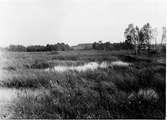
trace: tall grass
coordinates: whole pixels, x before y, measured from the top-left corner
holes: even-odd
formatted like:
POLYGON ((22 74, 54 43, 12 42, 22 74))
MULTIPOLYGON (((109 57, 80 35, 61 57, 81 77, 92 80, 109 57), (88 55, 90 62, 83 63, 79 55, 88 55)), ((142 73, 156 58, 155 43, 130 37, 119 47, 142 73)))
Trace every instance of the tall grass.
MULTIPOLYGON (((92 70, 77 72, 79 71, 55 72, 51 71, 47 72, 38 68, 45 68, 46 63, 46 67, 59 64, 64 65, 78 65, 83 64, 89 61, 94 61, 96 57, 98 62, 102 60, 109 55, 115 55, 114 57, 110 56, 108 60, 119 59, 115 56, 119 53, 109 53, 93 51, 92 50, 90 54, 86 52, 78 52, 70 51, 69 53, 65 52, 59 52, 48 54, 40 53, 40 56, 34 53, 22 55, 15 54, 13 59, 19 67, 15 66, 17 68, 14 70, 3 69, 4 73, 1 78, 0 83, 1 87, 12 88, 16 88, 19 90, 25 90, 22 94, 18 96, 11 108, 14 112, 11 118, 17 118, 32 119, 37 118, 41 119, 58 118, 85 118, 92 118, 96 119, 101 118, 112 118, 116 119, 127 118, 127 119, 132 118, 145 118, 156 119, 165 118, 165 67, 160 65, 154 65, 151 63, 146 63, 140 62, 130 66, 131 67, 119 66, 115 66, 107 68, 100 68, 93 71, 92 70), (65 57, 71 55, 73 55, 78 57, 75 64, 71 58, 65 57), (35 93, 42 91, 38 94, 32 95, 32 92, 27 92, 31 90, 35 93), (62 54, 64 60, 58 60, 60 55, 62 54), (30 66, 28 70, 24 65, 30 66), (29 55, 32 59, 27 58, 29 55), (35 69, 31 69, 33 65, 35 69), (104 57, 101 55, 104 54, 104 57)), ((14 66, 12 63, 7 66, 14 66)))
MULTIPOLYGON (((163 92, 164 88, 163 84, 154 77, 153 76, 151 71, 151 73, 146 70, 151 68, 145 68, 137 70, 134 74, 133 68, 122 68, 122 70, 118 70, 118 68, 112 68, 108 69, 100 69, 93 71, 81 72, 77 72, 73 71, 62 73, 48 73, 42 72, 40 73, 46 75, 41 75, 37 74, 38 78, 34 79, 30 76, 26 78, 22 76, 24 78, 14 78, 7 84, 3 84, 7 87, 17 87, 20 82, 20 87, 24 88, 29 87, 30 89, 32 84, 34 88, 41 88, 40 84, 49 91, 49 94, 43 94, 43 99, 38 99, 30 95, 24 96, 19 98, 20 100, 18 101, 13 109, 16 111, 14 118, 74 118, 163 118, 165 114, 164 104, 164 99, 163 92), (142 75, 141 71, 145 72, 142 75), (160 86, 162 87, 155 87, 160 86)), ((160 72, 156 74, 161 74, 160 72)), ((162 78, 164 83, 164 78, 162 78)))

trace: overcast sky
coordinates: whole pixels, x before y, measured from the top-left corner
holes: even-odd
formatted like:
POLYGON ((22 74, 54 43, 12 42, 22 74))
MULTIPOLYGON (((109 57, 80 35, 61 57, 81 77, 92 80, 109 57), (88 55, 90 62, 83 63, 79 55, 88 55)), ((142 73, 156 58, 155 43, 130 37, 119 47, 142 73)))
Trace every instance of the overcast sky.
POLYGON ((28 45, 39 44, 44 45, 48 43, 53 44, 59 42, 63 42, 67 43, 71 45, 75 45, 79 43, 85 43, 92 42, 100 40, 114 42, 119 42, 124 40, 123 34, 126 27, 131 23, 140 27, 149 21, 152 27, 157 27, 159 32, 159 39, 161 34, 162 28, 165 24, 166 20, 166 0, 0 0, 0 46, 6 46, 10 44, 21 44, 26 46, 28 45))

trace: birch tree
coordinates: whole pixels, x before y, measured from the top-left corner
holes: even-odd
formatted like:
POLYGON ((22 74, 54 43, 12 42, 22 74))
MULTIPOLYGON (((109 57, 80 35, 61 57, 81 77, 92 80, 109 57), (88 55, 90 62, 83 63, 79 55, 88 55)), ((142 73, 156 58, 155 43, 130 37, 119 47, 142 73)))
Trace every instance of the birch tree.
POLYGON ((126 40, 128 39, 135 47, 135 52, 137 55, 138 51, 139 39, 139 28, 136 26, 135 28, 133 24, 129 24, 128 26, 129 27, 125 29, 124 35, 126 40))

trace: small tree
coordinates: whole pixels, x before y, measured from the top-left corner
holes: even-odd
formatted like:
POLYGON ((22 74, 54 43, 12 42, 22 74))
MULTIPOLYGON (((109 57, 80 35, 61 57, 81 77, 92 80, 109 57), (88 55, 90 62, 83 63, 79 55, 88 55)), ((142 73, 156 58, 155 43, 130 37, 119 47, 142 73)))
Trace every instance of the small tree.
POLYGON ((165 52, 166 52, 166 45, 163 44, 166 42, 166 27, 162 27, 162 35, 160 47, 159 52, 162 52, 160 51, 165 52))
POLYGON ((163 27, 162 30, 162 38, 161 43, 162 45, 165 41, 166 43, 166 27, 163 27))
POLYGON ((133 44, 135 47, 135 52, 137 55, 138 51, 139 37, 139 28, 136 26, 135 28, 133 24, 129 24, 128 26, 129 27, 125 29, 124 35, 127 42, 133 44))
POLYGON ((152 31, 152 41, 154 44, 154 49, 157 50, 157 39, 158 33, 157 28, 153 28, 152 31))
POLYGON ((149 23, 145 24, 141 29, 139 35, 140 33, 140 37, 139 38, 141 47, 148 51, 148 53, 151 48, 151 39, 153 38, 152 29, 149 23))

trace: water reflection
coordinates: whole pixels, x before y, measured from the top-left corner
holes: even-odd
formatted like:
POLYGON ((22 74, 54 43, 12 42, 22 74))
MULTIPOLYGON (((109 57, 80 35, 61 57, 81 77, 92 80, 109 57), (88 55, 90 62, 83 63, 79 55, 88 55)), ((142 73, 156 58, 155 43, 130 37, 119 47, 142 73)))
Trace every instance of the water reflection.
POLYGON ((58 65, 53 67, 55 68, 48 68, 44 70, 46 71, 50 71, 61 72, 65 72, 70 70, 74 71, 83 72, 89 70, 95 70, 99 68, 106 68, 114 66, 122 66, 127 67, 131 64, 126 62, 121 61, 107 62, 105 61, 100 63, 96 62, 90 62, 83 65, 75 66, 66 66, 58 65))

